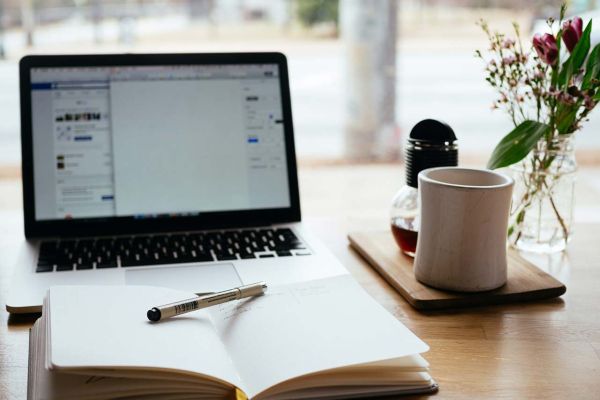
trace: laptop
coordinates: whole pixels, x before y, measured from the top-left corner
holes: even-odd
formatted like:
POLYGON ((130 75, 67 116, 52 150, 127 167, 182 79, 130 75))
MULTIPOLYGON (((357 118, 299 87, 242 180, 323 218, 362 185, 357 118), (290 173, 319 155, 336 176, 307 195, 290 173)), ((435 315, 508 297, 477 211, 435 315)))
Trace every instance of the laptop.
POLYGON ((22 170, 25 233, 6 306, 10 313, 39 312, 46 291, 52 285, 152 285, 206 293, 260 281, 275 284, 317 279, 348 273, 324 245, 302 225, 294 144, 287 64, 285 56, 279 53, 222 54, 145 54, 26 56, 20 63, 22 170))

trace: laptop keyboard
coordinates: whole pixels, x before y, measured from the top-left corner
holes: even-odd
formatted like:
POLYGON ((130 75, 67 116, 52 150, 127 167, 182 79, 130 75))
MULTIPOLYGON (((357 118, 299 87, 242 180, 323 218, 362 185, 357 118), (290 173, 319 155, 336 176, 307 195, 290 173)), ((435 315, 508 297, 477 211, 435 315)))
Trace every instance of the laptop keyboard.
POLYGON ((215 231, 204 232, 169 234, 141 235, 49 241, 41 242, 36 272, 68 271, 170 264, 275 257, 283 257, 309 255, 310 252, 302 241, 289 228, 215 231))

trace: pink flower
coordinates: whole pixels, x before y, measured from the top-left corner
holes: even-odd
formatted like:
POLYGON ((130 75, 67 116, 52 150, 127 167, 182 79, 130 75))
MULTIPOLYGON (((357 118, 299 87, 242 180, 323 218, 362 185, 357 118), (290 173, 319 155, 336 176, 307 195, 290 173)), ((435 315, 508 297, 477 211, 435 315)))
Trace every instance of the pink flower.
POLYGON ((567 93, 563 92, 558 92, 555 96, 556 99, 561 102, 567 105, 571 105, 575 104, 577 99, 573 96, 567 93))
POLYGON ((595 103, 596 104, 592 97, 586 94, 584 97, 584 104, 586 109, 591 110, 595 107, 595 103))
POLYGON ((556 63, 558 56, 558 49, 557 45, 556 40, 553 35, 547 33, 543 35, 536 34, 533 39, 533 45, 538 55, 542 61, 550 65, 554 65, 556 63))
POLYGON ((515 43, 515 42, 513 39, 507 38, 502 42, 502 46, 504 49, 508 49, 512 47, 515 43))
POLYGON ((562 31, 562 38, 569 51, 572 52, 582 35, 583 23, 581 17, 575 17, 574 19, 565 21, 563 22, 562 31))
POLYGON ((517 60, 515 56, 514 55, 510 55, 505 57, 502 59, 502 64, 505 65, 510 65, 514 64, 517 60))

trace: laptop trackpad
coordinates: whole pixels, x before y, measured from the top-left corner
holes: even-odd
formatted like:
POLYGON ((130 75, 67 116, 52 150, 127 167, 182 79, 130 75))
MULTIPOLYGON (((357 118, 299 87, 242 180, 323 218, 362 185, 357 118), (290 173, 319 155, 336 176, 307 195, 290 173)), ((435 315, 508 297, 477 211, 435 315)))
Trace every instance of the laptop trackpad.
POLYGON ((125 272, 125 281, 127 285, 142 285, 166 287, 196 293, 205 293, 226 290, 241 285, 242 283, 232 263, 220 263, 218 264, 188 266, 175 266, 157 267, 137 269, 127 269, 125 272))

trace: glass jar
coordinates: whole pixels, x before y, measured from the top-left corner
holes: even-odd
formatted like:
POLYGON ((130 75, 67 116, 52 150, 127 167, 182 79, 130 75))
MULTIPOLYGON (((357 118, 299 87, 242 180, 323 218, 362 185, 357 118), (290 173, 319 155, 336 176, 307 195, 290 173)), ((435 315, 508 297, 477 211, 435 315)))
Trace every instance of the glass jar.
POLYGON ((458 166, 458 146, 455 134, 451 127, 445 123, 434 119, 424 119, 416 124, 411 130, 405 149, 406 183, 396 194, 392 201, 390 217, 391 230, 396 243, 404 254, 415 257, 420 218, 419 211, 418 174, 425 169, 444 166, 458 166))
POLYGON ((394 238, 397 244, 404 253, 412 257, 415 256, 419 225, 419 216, 418 189, 407 185, 405 185, 397 192, 392 201, 390 216, 391 230, 394 238))
POLYGON ((542 253, 551 253, 564 250, 573 234, 574 189, 576 177, 577 166, 574 153, 574 139, 572 135, 563 135, 550 141, 540 140, 535 147, 523 161, 511 167, 515 182, 509 227, 509 241, 512 246, 520 250, 542 253))

